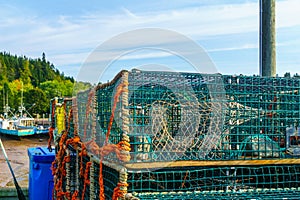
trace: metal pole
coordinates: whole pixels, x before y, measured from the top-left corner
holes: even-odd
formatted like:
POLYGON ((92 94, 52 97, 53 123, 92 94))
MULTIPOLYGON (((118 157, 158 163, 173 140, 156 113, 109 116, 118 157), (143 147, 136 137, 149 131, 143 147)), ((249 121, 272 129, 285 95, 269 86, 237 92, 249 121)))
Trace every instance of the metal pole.
POLYGON ((275 77, 276 75, 276 57, 275 36, 275 0, 260 0, 259 4, 260 8, 260 36, 259 34, 260 48, 259 58, 260 66, 260 75, 263 76, 270 76, 275 77))

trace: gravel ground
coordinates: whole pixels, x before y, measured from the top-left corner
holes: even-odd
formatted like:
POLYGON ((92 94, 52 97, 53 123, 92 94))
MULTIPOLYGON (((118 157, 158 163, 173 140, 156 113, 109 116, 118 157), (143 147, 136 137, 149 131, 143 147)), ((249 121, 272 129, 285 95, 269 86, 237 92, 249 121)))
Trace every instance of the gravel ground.
MULTIPOLYGON (((29 160, 27 149, 31 147, 40 147, 47 146, 48 142, 48 134, 44 135, 37 135, 18 138, 2 135, 0 135, 1 138, 12 167, 20 187, 28 187, 29 160)), ((14 187, 13 179, 5 159, 4 155, 0 147, 0 188, 7 187, 14 187)))

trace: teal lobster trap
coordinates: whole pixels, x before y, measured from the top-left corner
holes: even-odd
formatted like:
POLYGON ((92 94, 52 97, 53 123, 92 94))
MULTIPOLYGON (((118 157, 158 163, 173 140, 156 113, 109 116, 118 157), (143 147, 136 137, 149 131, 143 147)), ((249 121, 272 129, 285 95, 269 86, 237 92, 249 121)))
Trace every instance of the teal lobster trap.
POLYGON ((167 72, 131 70, 133 71, 122 71, 110 82, 98 85, 90 90, 80 92, 70 100, 65 102, 65 128, 61 134, 65 142, 56 145, 64 149, 58 160, 60 165, 72 167, 77 170, 85 170, 85 175, 73 176, 74 180, 66 180, 67 177, 61 176, 60 195, 67 191, 87 199, 113 198, 128 199, 229 199, 236 197, 244 197, 272 199, 282 195, 288 198, 299 197, 299 180, 300 150, 299 129, 300 113, 299 100, 300 80, 295 78, 276 78, 253 76, 167 72), (63 159, 67 156, 74 155, 74 159, 63 159), (75 186, 69 188, 65 182, 75 186))
MULTIPOLYGON (((118 143, 124 134, 129 137, 132 150, 130 151, 131 158, 130 162, 148 162, 188 160, 252 160, 297 158, 299 155, 297 139, 300 116, 299 102, 300 98, 299 91, 299 79, 275 78, 268 78, 256 76, 234 76, 215 74, 180 73, 170 72, 154 72, 134 70, 129 72, 125 81, 128 82, 128 90, 122 93, 117 101, 109 139, 111 143, 118 143)), ((97 136, 91 132, 89 138, 98 137, 99 141, 106 137, 117 87, 125 80, 121 72, 112 82, 98 86, 95 91, 94 116, 94 124, 97 136)))

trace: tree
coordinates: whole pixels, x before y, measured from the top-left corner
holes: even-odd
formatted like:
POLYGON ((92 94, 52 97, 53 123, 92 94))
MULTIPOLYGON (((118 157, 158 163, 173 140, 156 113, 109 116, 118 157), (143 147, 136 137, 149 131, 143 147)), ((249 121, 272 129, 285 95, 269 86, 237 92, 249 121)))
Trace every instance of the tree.
POLYGON ((87 90, 88 89, 92 87, 92 85, 90 83, 86 82, 79 81, 79 82, 74 83, 73 95, 77 94, 79 91, 87 90))
POLYGON ((46 81, 42 83, 41 82, 40 88, 44 91, 46 96, 49 100, 55 97, 61 96, 62 93, 61 88, 61 87, 58 81, 54 80, 52 81, 46 81))
POLYGON ((54 80, 53 81, 49 81, 43 82, 40 86, 40 87, 45 93, 48 99, 51 99, 55 97, 70 97, 72 96, 74 83, 73 83, 69 80, 62 81, 54 80))
MULTIPOLYGON (((46 55, 43 51, 41 58, 33 59, 22 56, 12 55, 6 52, 0 52, 0 88, 5 90, 5 95, 9 96, 9 106, 16 110, 17 110, 21 103, 22 90, 24 95, 23 101, 25 106, 30 108, 34 101, 40 102, 33 109, 33 111, 42 114, 47 111, 47 109, 50 99, 57 96, 69 97, 72 96, 75 81, 73 77, 67 77, 61 72, 51 63, 46 59, 46 55)), ((78 89, 85 89, 91 86, 84 83, 80 83, 78 89)), ((0 95, 1 102, 7 97, 1 97, 4 95, 0 95)))
POLYGON ((27 84, 31 83, 31 81, 30 77, 32 76, 29 66, 30 65, 29 60, 23 60, 23 64, 20 72, 20 77, 21 81, 25 84, 27 84))
POLYGON ((28 112, 35 114, 39 114, 48 113, 49 109, 49 102, 45 94, 42 89, 36 88, 34 88, 24 93, 24 104, 25 108, 29 109, 28 112))
POLYGON ((46 57, 44 51, 42 54, 42 62, 45 63, 46 63, 46 57))
POLYGON ((7 67, 5 63, 2 55, 0 53, 0 81, 6 82, 7 80, 7 67))

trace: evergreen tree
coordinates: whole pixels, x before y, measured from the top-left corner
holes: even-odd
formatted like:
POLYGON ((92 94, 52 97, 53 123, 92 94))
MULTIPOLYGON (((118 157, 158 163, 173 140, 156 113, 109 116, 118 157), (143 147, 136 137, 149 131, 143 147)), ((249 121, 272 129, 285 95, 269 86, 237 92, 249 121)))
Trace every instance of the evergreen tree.
POLYGON ((30 64, 28 59, 24 60, 23 59, 22 69, 21 67, 20 75, 20 79, 24 84, 28 84, 32 82, 31 81, 30 77, 32 76, 29 66, 30 64))
MULTIPOLYGON (((1 92, 0 99, 3 105, 3 101, 8 95, 9 105, 16 112, 21 102, 21 94, 23 89, 24 98, 23 101, 26 108, 30 107, 34 104, 35 106, 31 108, 31 113, 42 114, 48 112, 50 99, 51 99, 57 96, 72 96, 75 81, 73 77, 67 77, 62 73, 51 63, 46 58, 46 54, 42 52, 42 58, 33 59, 22 56, 12 55, 6 52, 0 52, 0 86, 1 92), (5 95, 1 94, 4 88, 5 95)), ((92 85, 80 82, 76 87, 75 91, 87 89, 92 85)), ((0 111, 2 114, 3 110, 3 106, 2 104, 0 111)))
POLYGON ((0 54, 0 82, 6 82, 7 80, 7 67, 4 61, 3 56, 4 55, 0 54))

